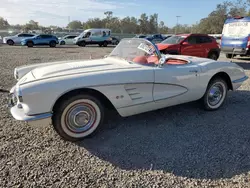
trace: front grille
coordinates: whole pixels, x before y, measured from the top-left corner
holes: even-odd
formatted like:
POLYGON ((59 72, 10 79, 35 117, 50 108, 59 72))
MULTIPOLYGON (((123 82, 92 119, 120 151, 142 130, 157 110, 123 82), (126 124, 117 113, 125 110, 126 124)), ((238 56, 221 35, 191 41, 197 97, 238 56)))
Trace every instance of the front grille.
POLYGON ((9 93, 8 100, 8 105, 9 107, 13 107, 13 106, 17 105, 18 100, 16 96, 12 93, 10 95, 9 93))

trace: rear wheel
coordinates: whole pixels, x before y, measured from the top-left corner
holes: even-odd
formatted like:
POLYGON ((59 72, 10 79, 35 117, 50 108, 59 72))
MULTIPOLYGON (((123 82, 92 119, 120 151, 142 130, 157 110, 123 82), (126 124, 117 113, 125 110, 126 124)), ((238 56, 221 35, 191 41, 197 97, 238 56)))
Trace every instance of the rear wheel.
POLYGON ((33 47, 34 45, 35 44, 31 41, 28 41, 27 44, 28 47, 33 47))
POLYGON ((228 86, 225 80, 219 77, 210 81, 207 88, 206 92, 203 97, 202 99, 203 105, 205 110, 209 110, 210 111, 219 109, 224 103, 225 99, 226 99, 228 90, 228 86))
POLYGON ((228 58, 232 58, 234 56, 231 54, 226 54, 227 59, 228 58))
POLYGON ((12 40, 7 40, 7 44, 10 45, 14 45, 14 41, 12 40))
POLYGON ((55 41, 51 41, 49 44, 50 47, 56 47, 56 42, 55 41))
POLYGON ((215 52, 210 52, 208 56, 209 59, 217 60, 218 58, 218 54, 215 52))
POLYGON ((81 140, 94 134, 101 125, 103 121, 104 117, 104 108, 100 101, 96 98, 92 96, 83 94, 79 94, 66 99, 59 104, 54 110, 52 120, 54 128, 59 135, 64 139, 70 141, 76 141, 81 140))

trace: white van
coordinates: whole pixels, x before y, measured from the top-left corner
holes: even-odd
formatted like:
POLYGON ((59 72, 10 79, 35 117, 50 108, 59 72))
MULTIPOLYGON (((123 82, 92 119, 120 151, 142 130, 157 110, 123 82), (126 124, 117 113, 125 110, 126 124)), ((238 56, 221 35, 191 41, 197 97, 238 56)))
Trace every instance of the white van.
POLYGON ((79 36, 74 39, 74 44, 78 45, 79 46, 85 47, 86 45, 93 44, 97 44, 101 47, 102 46, 106 47, 109 43, 110 45, 112 41, 111 35, 111 31, 110 29, 100 28, 91 28, 93 29, 88 29, 83 31, 79 36))

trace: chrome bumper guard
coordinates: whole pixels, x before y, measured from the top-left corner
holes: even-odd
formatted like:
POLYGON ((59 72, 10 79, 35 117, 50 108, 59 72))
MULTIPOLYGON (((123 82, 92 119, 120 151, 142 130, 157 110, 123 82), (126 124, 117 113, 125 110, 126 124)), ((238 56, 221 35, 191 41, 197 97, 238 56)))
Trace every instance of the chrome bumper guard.
POLYGON ((52 113, 46 113, 31 115, 32 116, 28 115, 25 114, 23 109, 22 108, 18 108, 17 102, 17 98, 16 97, 13 93, 9 93, 8 97, 7 98, 8 102, 7 106, 10 110, 11 115, 17 120, 22 121, 28 121, 26 122, 33 121, 41 120, 43 119, 50 118, 52 117, 52 113))
POLYGON ((241 78, 236 80, 232 81, 232 83, 240 83, 245 81, 250 77, 247 76, 245 76, 241 78))

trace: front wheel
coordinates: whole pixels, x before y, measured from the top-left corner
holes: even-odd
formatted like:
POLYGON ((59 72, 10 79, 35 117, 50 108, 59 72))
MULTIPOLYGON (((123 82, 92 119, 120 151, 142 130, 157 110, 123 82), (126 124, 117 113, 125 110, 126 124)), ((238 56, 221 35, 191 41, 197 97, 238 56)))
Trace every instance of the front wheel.
POLYGON ((107 47, 108 45, 107 41, 104 41, 103 46, 103 47, 107 47))
POLYGON ((206 92, 204 95, 202 99, 203 105, 205 110, 209 110, 210 111, 219 109, 223 104, 227 96, 228 88, 227 84, 224 79, 220 78, 216 78, 212 80, 209 82, 206 92))
POLYGON ((218 54, 215 52, 211 52, 208 56, 209 59, 216 60, 218 59, 218 54))
POLYGON ((9 40, 8 39, 7 44, 12 46, 13 44, 14 46, 14 41, 13 40, 9 40))
POLYGON ((94 134, 96 131, 101 125, 103 121, 104 117, 104 108, 101 103, 98 99, 92 96, 83 94, 79 94, 65 100, 55 108, 52 119, 53 125, 57 133, 65 140, 72 141, 76 141, 83 140, 84 138, 94 134))
POLYGON ((78 46, 83 47, 87 46, 86 45, 85 41, 80 41, 82 42, 79 42, 78 46))
POLYGON ((66 44, 65 41, 61 41, 60 44, 61 45, 65 45, 66 44))

